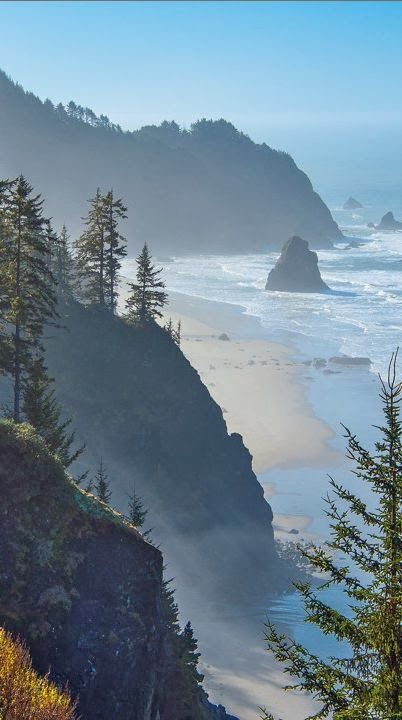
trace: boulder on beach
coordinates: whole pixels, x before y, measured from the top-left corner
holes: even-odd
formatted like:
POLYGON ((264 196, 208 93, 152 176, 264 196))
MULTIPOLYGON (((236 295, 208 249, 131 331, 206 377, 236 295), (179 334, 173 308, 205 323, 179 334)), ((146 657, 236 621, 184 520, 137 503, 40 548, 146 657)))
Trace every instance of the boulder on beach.
POLYGON ((265 289, 273 291, 296 292, 324 292, 329 289, 325 282, 322 280, 318 266, 318 259, 317 254, 309 249, 307 241, 298 236, 293 236, 287 240, 282 249, 281 254, 275 266, 269 273, 265 289))
POLYGON ((342 355, 344 356, 335 356, 330 358, 329 362, 334 365, 348 367, 364 367, 369 368, 371 365, 371 361, 368 357, 352 356, 342 355))
POLYGON ((343 204, 343 209, 348 210, 355 209, 359 209, 363 207, 363 205, 357 200, 351 196, 350 196, 347 201, 343 204))
POLYGON ((376 227, 377 230, 384 232, 391 232, 398 231, 402 230, 402 222, 398 221, 394 218, 393 212, 389 211, 382 218, 380 222, 376 227))

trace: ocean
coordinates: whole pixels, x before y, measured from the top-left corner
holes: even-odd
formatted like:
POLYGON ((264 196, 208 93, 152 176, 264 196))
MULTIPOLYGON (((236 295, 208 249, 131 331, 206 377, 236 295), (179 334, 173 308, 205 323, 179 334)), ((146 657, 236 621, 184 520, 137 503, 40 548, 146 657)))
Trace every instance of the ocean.
MULTIPOLYGON (((346 447, 342 422, 356 432, 366 445, 372 447, 377 435, 376 425, 380 420, 378 373, 386 371, 391 354, 402 341, 402 232, 382 234, 367 227, 368 222, 377 222, 389 208, 382 197, 361 210, 347 211, 334 204, 330 210, 346 237, 331 249, 318 251, 319 265, 322 276, 333 292, 326 294, 304 294, 265 292, 265 285, 268 273, 277 260, 278 252, 254 255, 220 255, 176 257, 162 263, 167 290, 241 306, 245 313, 259 318, 262 335, 283 342, 293 348, 294 358, 300 361, 343 354, 371 358, 371 369, 345 369, 337 375, 313 367, 306 367, 304 374, 306 394, 315 414, 330 426, 334 434, 331 444, 342 456, 346 447), (356 249, 345 249, 352 239, 362 244, 356 249)), ((269 500, 275 514, 308 515, 311 519, 309 530, 323 540, 329 533, 328 521, 323 510, 329 475, 356 491, 370 504, 372 500, 369 488, 358 484, 347 460, 328 467, 276 468, 258 477, 263 487, 273 486, 276 492, 269 500)), ((286 628, 293 637, 324 657, 337 654, 335 641, 304 622, 304 612, 298 593, 291 593, 271 603, 268 612, 270 619, 286 628)), ((338 608, 345 608, 345 597, 337 587, 329 593, 329 599, 338 608)), ((134 277, 135 260, 126 260, 123 271, 125 276, 134 277)), ((393 209, 396 219, 402 219, 402 204, 394 201, 393 209)))

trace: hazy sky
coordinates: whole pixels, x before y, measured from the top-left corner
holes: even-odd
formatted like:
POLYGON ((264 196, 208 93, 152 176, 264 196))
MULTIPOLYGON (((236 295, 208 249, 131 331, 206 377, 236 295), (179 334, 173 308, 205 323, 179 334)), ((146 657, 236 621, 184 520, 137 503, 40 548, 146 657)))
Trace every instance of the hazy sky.
POLYGON ((344 164, 353 163, 348 172, 357 172, 356 161, 366 152, 362 165, 387 159, 381 172, 394 174, 400 161, 393 163, 393 144, 401 146, 402 112, 402 2, 189 2, 0 2, 0 66, 17 81, 43 98, 66 101, 72 98, 130 129, 171 118, 186 126, 199 117, 225 117, 256 139, 291 151, 302 165, 320 177, 333 156, 335 176, 346 171, 344 164))

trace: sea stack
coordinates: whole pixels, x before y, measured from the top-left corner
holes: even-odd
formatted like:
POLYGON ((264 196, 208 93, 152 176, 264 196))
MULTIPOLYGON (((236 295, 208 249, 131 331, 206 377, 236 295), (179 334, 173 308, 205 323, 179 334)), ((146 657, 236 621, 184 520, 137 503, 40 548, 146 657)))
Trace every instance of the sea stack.
POLYGON ((343 209, 347 210, 358 209, 362 208, 363 206, 360 202, 351 196, 350 196, 347 201, 343 204, 343 209))
POLYGON ((380 222, 376 227, 377 230, 384 232, 391 232, 398 231, 402 230, 402 222, 395 220, 393 213, 389 210, 382 218, 380 222))
POLYGON ((309 249, 307 241, 298 236, 293 236, 287 240, 282 249, 281 254, 275 266, 269 273, 265 289, 273 291, 296 292, 314 293, 327 291, 329 289, 325 282, 322 280, 318 266, 318 259, 317 254, 309 249))

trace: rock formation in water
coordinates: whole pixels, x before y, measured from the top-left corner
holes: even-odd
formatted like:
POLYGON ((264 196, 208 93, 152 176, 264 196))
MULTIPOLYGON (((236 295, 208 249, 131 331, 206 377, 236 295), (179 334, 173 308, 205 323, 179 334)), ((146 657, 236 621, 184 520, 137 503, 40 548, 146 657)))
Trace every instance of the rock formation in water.
POLYGON ((350 196, 347 201, 343 204, 343 209, 359 209, 363 208, 363 205, 357 200, 351 196, 350 196))
POLYGON ((79 699, 78 712, 87 720, 230 720, 223 708, 210 705, 200 683, 201 678, 190 668, 191 657, 187 658, 183 638, 171 618, 171 609, 163 589, 161 552, 142 537, 124 518, 90 495, 80 490, 69 478, 30 426, 1 421, 0 426, 0 625, 22 638, 28 645, 36 670, 45 675, 50 668, 50 678, 61 686, 67 683, 72 696, 79 699))
POLYGON ((356 249, 362 246, 362 243, 355 240, 352 240, 349 244, 344 247, 345 250, 354 249, 356 249))
POLYGON ((318 258, 316 253, 310 250, 307 241, 297 236, 293 236, 284 245, 280 256, 274 267, 269 273, 266 285, 266 290, 292 292, 307 292, 311 293, 324 292, 330 289, 322 279, 318 266, 318 258))
POLYGON ((257 252, 272 247, 280 248, 287 237, 297 234, 309 237, 311 244, 318 247, 329 247, 343 236, 328 208, 313 188, 310 181, 288 154, 274 150, 265 144, 258 145, 228 122, 202 120, 193 124, 189 130, 183 130, 174 122, 164 122, 159 126, 147 126, 135 132, 124 132, 92 114, 86 122, 89 111, 72 104, 67 113, 62 106, 54 107, 49 100, 43 103, 31 93, 27 93, 0 72, 0 135, 2 139, 0 158, 0 177, 13 177, 22 171, 46 199, 46 205, 56 227, 65 222, 74 237, 82 231, 81 219, 86 213, 86 198, 92 197, 99 183, 106 183, 105 191, 112 185, 117 195, 124 198, 129 210, 124 232, 128 239, 130 255, 135 255, 147 240, 155 254, 257 252))
POLYGON ((395 220, 393 213, 389 210, 382 218, 379 224, 375 226, 376 230, 383 232, 393 232, 402 230, 402 222, 395 220))

